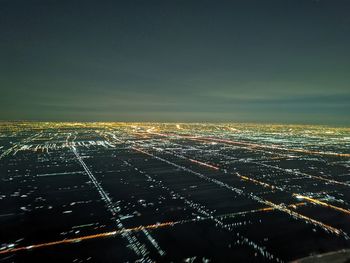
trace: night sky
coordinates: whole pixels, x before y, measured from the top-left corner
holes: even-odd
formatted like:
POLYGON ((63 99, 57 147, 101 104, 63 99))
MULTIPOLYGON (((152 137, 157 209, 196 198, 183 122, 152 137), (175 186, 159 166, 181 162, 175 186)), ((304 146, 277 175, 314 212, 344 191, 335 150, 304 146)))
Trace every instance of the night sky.
POLYGON ((350 0, 274 0, 213 1, 196 0, 125 1, 25 0, 0 0, 0 120, 85 121, 114 121, 247 122, 314 123, 350 126, 350 0))

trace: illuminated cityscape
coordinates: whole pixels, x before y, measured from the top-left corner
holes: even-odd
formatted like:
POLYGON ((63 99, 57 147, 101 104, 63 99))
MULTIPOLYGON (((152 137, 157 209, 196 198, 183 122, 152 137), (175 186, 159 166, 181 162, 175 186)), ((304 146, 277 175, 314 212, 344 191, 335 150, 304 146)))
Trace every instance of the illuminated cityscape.
POLYGON ((236 263, 284 262, 297 263, 350 263, 350 0, 115 0, 0 0, 0 263, 133 263, 207 263, 211 262, 236 263))
POLYGON ((0 172, 1 176, 0 193, 0 262, 37 262, 46 257, 55 262, 218 262, 285 262, 306 258, 305 263, 312 255, 346 254, 350 244, 350 128, 334 128, 327 126, 295 125, 183 123, 132 123, 2 122, 0 126, 0 172))

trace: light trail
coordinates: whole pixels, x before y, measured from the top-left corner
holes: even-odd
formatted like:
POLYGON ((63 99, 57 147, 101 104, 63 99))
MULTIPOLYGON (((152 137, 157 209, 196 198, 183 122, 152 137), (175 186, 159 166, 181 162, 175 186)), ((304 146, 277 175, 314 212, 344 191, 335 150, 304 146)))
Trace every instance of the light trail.
POLYGON ((343 236, 344 238, 348 240, 349 238, 349 236, 345 232, 341 230, 311 218, 301 214, 293 211, 287 208, 280 205, 277 205, 272 202, 268 201, 266 201, 266 204, 269 204, 274 207, 277 206, 280 208, 275 208, 279 210, 287 213, 296 218, 303 219, 307 222, 314 224, 312 225, 317 225, 326 230, 334 234, 343 236))
POLYGON ((277 186, 266 183, 259 180, 258 180, 245 176, 242 175, 237 172, 237 173, 232 174, 235 175, 243 180, 252 182, 256 184, 258 184, 264 187, 269 188, 272 190, 279 189, 277 190, 284 191, 283 189, 277 186))
POLYGON ((217 166, 216 166, 206 163, 193 159, 189 158, 187 159, 192 162, 206 167, 211 168, 215 170, 219 170, 220 168, 217 166))
POLYGON ((306 196, 298 194, 293 194, 293 196, 299 199, 305 200, 310 202, 316 204, 326 207, 331 208, 333 209, 347 214, 350 215, 350 210, 335 206, 319 200, 306 196))
MULTIPOLYGON (((238 215, 242 215, 254 213, 263 212, 268 212, 273 211, 276 209, 274 208, 270 206, 271 207, 265 207, 263 208, 246 211, 233 213, 228 213, 223 215, 219 215, 215 217, 222 218, 226 218, 233 217, 238 215)), ((305 202, 298 202, 300 203, 296 203, 287 205, 287 207, 289 207, 295 209, 300 206, 304 206, 308 204, 305 202)))
POLYGON ((124 228, 124 229, 107 232, 90 235, 83 236, 55 241, 37 244, 8 249, 2 250, 1 249, 0 254, 6 254, 13 253, 26 250, 30 250, 58 245, 65 244, 77 243, 77 242, 89 240, 102 238, 111 237, 132 232, 136 232, 148 229, 155 229, 159 228, 172 226, 176 224, 181 223, 181 221, 177 221, 179 222, 168 222, 143 226, 139 226, 131 228, 124 228))

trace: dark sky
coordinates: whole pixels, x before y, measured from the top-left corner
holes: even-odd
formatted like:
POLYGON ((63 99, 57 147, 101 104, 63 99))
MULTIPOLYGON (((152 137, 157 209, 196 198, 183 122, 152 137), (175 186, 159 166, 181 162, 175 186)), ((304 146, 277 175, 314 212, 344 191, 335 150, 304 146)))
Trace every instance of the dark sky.
POLYGON ((225 121, 307 123, 350 125, 350 0, 244 0, 240 1, 200 0, 121 1, 57 0, 0 0, 0 120, 117 121, 225 121))

